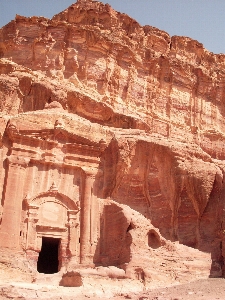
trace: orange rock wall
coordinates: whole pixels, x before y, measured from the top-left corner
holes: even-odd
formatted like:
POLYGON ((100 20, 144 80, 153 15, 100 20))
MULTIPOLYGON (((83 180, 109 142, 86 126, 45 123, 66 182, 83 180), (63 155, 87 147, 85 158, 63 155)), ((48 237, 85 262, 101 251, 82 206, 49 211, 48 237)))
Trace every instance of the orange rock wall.
MULTIPOLYGON (((76 262, 106 265, 122 265, 133 262, 153 245, 148 239, 160 239, 159 247, 166 245, 166 240, 177 241, 185 245, 211 254, 211 275, 219 276, 223 274, 224 240, 224 162, 225 134, 224 116, 224 76, 225 57, 208 52, 200 43, 185 37, 170 37, 167 33, 150 26, 142 27, 127 15, 116 12, 109 5, 91 1, 85 2, 79 1, 49 20, 42 17, 29 18, 18 16, 0 30, 0 102, 1 114, 0 123, 1 143, 0 160, 2 167, 0 173, 0 182, 2 225, 6 231, 21 221, 21 231, 26 233, 16 240, 24 249, 37 251, 28 254, 30 261, 35 261, 40 250, 41 231, 37 235, 37 246, 33 240, 27 242, 27 217, 30 213, 33 223, 39 217, 35 207, 43 205, 39 197, 50 197, 53 185, 56 200, 65 204, 61 214, 68 213, 63 229, 68 235, 60 234, 64 244, 62 249, 65 265, 70 257, 76 257, 76 262), (7 200, 12 196, 13 176, 9 176, 9 160, 29 157, 23 176, 24 182, 22 187, 19 176, 13 196, 17 205, 16 190, 21 201, 15 210, 17 217, 9 226, 4 220, 7 200), (128 218, 124 207, 128 207, 143 217, 144 225, 128 218), (158 232, 149 237, 150 224, 158 232), (27 249, 25 243, 32 244, 27 249)), ((168 248, 163 255, 168 256, 168 248)), ((49 204, 44 208, 51 210, 49 204)))
MULTIPOLYGON (((223 158, 224 125, 223 121, 224 113, 223 109, 224 79, 224 56, 211 54, 199 42, 183 37, 171 37, 166 33, 149 26, 142 27, 127 15, 118 13, 108 6, 97 2, 84 3, 79 2, 56 16, 51 20, 36 17, 28 18, 17 16, 15 20, 11 22, 1 29, 0 46, 1 57, 9 59, 34 71, 40 71, 49 76, 61 80, 65 79, 78 87, 84 87, 99 103, 86 107, 84 103, 75 103, 76 95, 68 93, 62 94, 57 96, 68 100, 68 107, 69 111, 84 115, 98 122, 118 127, 115 113, 121 114, 124 121, 119 127, 139 127, 144 128, 153 133, 158 133, 166 137, 182 140, 185 132, 185 139, 191 142, 197 142, 203 150, 216 158, 223 158), (126 120, 125 116, 130 116, 133 124, 126 120)), ((14 90, 10 96, 15 98, 14 102, 18 102, 17 107, 23 98, 21 111, 43 108, 43 102, 53 100, 50 90, 45 88, 36 87, 37 83, 31 82, 28 77, 19 82, 20 95, 14 90)), ((18 82, 18 78, 13 79, 18 82)))

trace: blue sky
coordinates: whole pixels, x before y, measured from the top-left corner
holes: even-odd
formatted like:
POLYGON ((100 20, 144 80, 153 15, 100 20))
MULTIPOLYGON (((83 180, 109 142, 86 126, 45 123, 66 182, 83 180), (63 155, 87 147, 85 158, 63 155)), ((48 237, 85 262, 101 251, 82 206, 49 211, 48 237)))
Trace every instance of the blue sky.
MULTIPOLYGON (((171 35, 176 35, 187 36, 197 40, 202 43, 210 51, 217 53, 225 53, 225 0, 107 0, 102 3, 108 3, 116 10, 126 13, 138 21, 142 25, 149 25, 154 26, 167 32, 171 35)), ((44 16, 50 18, 55 14, 63 10, 77 0, 0 0, 0 27, 6 24, 18 14, 26 16, 44 16)))

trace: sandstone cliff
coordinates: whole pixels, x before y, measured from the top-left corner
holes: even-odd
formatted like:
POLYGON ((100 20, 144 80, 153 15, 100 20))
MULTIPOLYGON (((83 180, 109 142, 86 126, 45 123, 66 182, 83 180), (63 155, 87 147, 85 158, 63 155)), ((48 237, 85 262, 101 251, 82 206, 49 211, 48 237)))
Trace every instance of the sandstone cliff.
MULTIPOLYGON (((186 37, 170 37, 167 33, 150 26, 141 27, 135 20, 114 10, 108 5, 93 1, 79 1, 54 17, 50 20, 42 17, 29 18, 18 16, 0 30, 0 101, 1 165, 0 178, 2 225, 3 236, 11 225, 3 225, 10 221, 5 216, 12 208, 6 206, 7 198, 15 198, 14 209, 19 226, 18 249, 25 252, 30 265, 34 268, 41 245, 32 241, 27 249, 28 230, 27 218, 34 206, 42 207, 41 197, 52 197, 52 186, 57 200, 67 203, 68 210, 77 211, 78 232, 81 236, 81 250, 70 248, 68 240, 69 257, 79 257, 86 263, 82 253, 87 251, 86 237, 91 233, 89 254, 97 266, 115 266, 125 270, 123 276, 137 279, 146 284, 151 281, 163 281, 167 275, 168 282, 182 281, 181 273, 187 272, 187 278, 224 275, 224 217, 225 125, 224 121, 225 69, 225 56, 210 53, 198 42, 186 37), (27 158, 23 184, 10 177, 10 162, 27 158), (84 201, 87 193, 83 179, 90 170, 95 173, 91 193, 96 201, 88 204, 84 201), (17 199, 7 187, 14 187, 21 200, 17 199), (90 218, 86 220, 86 204, 91 211, 90 218), (187 263, 191 256, 197 259, 192 265, 187 263), (87 230, 84 219, 92 224, 87 230), (159 268, 157 273, 154 264, 155 260, 159 268), (80 145, 75 152, 73 144, 80 145), (174 263, 168 262, 170 256, 174 263)), ((79 259, 69 265, 68 270, 78 263, 79 259)), ((6 247, 2 237, 1 248, 6 247)), ((42 232, 38 229, 31 237, 42 232)), ((7 248, 14 250, 9 241, 7 248)), ((68 258, 61 264, 68 264, 68 258)))

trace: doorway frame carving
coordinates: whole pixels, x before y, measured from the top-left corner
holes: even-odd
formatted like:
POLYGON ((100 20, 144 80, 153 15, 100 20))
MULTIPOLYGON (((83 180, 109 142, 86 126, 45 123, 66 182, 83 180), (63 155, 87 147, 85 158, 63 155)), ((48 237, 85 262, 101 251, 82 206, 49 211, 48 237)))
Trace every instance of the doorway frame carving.
POLYGON ((75 260, 79 261, 79 257, 80 253, 78 245, 79 243, 79 230, 80 218, 79 213, 80 209, 79 205, 70 198, 64 194, 60 193, 56 187, 53 183, 49 190, 47 192, 43 192, 29 199, 26 196, 23 202, 27 211, 27 225, 26 232, 22 235, 26 237, 25 248, 25 252, 26 250, 28 260, 36 267, 37 267, 38 256, 42 246, 42 237, 60 238, 59 261, 59 269, 67 265, 71 257, 75 257, 75 260), (57 226, 53 226, 39 223, 39 210, 41 205, 46 202, 53 202, 62 205, 67 211, 67 219, 64 227, 57 226), (43 199, 47 197, 51 197, 52 201, 45 200, 43 199))

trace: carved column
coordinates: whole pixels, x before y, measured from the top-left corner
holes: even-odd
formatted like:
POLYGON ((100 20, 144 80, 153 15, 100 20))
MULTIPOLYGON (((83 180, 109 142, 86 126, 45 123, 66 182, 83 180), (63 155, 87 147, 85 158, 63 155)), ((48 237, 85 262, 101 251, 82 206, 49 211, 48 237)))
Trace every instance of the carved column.
POLYGON ((85 176, 85 177, 83 193, 81 209, 81 214, 80 235, 80 260, 81 264, 88 264, 93 263, 93 254, 91 254, 91 202, 93 190, 93 184, 95 179, 95 175, 93 173, 87 172, 86 171, 85 176))
POLYGON ((8 168, 7 180, 5 190, 4 204, 2 220, 0 238, 0 247, 5 247, 13 249, 19 249, 20 233, 20 226, 22 206, 23 193, 23 189, 25 178, 25 174, 26 168, 29 162, 29 159, 22 157, 15 156, 13 155, 8 158, 9 163, 8 168))

